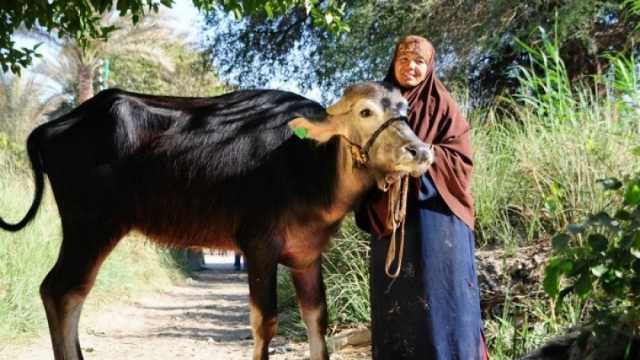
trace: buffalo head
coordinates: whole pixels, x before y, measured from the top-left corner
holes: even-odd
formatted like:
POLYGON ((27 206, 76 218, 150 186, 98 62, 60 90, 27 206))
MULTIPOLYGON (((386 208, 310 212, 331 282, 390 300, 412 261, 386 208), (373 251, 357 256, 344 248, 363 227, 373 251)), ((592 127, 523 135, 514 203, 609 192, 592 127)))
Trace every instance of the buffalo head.
POLYGON ((357 163, 368 168, 372 173, 379 188, 383 190, 406 174, 417 177, 423 174, 434 160, 434 154, 431 148, 420 140, 411 129, 407 117, 408 105, 399 90, 387 84, 372 82, 363 82, 348 87, 341 98, 334 104, 327 108, 327 118, 321 121, 312 121, 302 118, 293 119, 288 125, 297 132, 302 128, 305 135, 319 142, 325 142, 335 136, 342 136, 356 149, 354 156, 357 163))

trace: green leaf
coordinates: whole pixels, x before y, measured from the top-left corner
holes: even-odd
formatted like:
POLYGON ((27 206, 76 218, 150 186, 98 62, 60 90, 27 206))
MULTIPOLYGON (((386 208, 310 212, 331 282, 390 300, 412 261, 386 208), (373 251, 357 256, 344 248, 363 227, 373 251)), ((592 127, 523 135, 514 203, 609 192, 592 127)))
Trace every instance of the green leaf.
POLYGON ((603 211, 593 215, 591 215, 588 220, 588 223, 595 225, 608 226, 612 225, 611 224, 612 219, 609 214, 603 211))
POLYGON ((624 203, 627 205, 636 205, 640 204, 640 184, 636 182, 632 182, 626 189, 625 191, 624 198, 624 203))
POLYGON ((614 218, 620 220, 624 221, 628 221, 631 220, 631 213, 628 212, 628 211, 621 209, 620 209, 614 214, 614 218))
POLYGON ((236 20, 238 20, 242 18, 242 8, 238 8, 240 7, 233 9, 234 17, 235 15, 236 20))
POLYGON ((632 247, 630 249, 630 253, 635 257, 639 259, 640 259, 640 249, 632 247))
POLYGON ((545 292, 550 296, 554 298, 558 295, 559 287, 559 274, 557 268, 551 268, 547 267, 545 270, 545 276, 543 282, 543 287, 545 292))
POLYGON ((294 134, 301 139, 305 139, 307 136, 308 132, 306 128, 302 127, 298 127, 294 129, 294 134))
POLYGON ((574 235, 583 233, 585 231, 586 227, 584 224, 569 224, 567 227, 567 231, 572 234, 574 235))
POLYGON ((601 264, 591 268, 591 270, 592 274, 598 277, 602 276, 608 269, 604 264, 601 264))
POLYGON ((607 178, 603 179, 599 179, 597 182, 601 183, 603 187, 607 190, 615 190, 619 189, 623 185, 621 181, 619 179, 615 178, 607 178))
POLYGON ((559 285, 560 275, 564 273, 569 273, 573 268, 573 261, 567 259, 561 258, 555 258, 550 260, 545 269, 545 276, 543 282, 543 287, 546 293, 553 297, 557 297, 559 290, 559 285))
POLYGON ((270 2, 266 2, 268 3, 265 3, 264 8, 268 18, 273 18, 273 10, 272 6, 270 2))
POLYGON ((331 24, 333 22, 334 18, 332 14, 331 13, 327 13, 326 15, 325 13, 325 20, 327 24, 331 24))
POLYGON ((565 191, 564 190, 561 185, 558 185, 560 184, 554 182, 554 183, 551 184, 550 190, 552 195, 556 198, 562 197, 563 196, 565 191))
POLYGON ((551 239, 553 251, 561 251, 567 248, 568 244, 570 240, 570 236, 564 233, 559 233, 555 235, 554 235, 552 239, 551 239))
POLYGON ((636 147, 631 150, 631 153, 635 156, 640 156, 640 146, 636 147))
POLYGON ((544 206, 546 210, 553 214, 557 212, 558 208, 558 203, 555 199, 551 198, 547 198, 544 203, 544 206))
POLYGON ((585 298, 591 293, 592 289, 592 284, 591 279, 588 273, 583 273, 580 277, 575 284, 575 288, 577 293, 580 297, 584 299, 585 298))
POLYGON ((574 263, 573 260, 569 259, 563 259, 563 261, 559 263, 558 268, 559 274, 567 274, 571 272, 574 267, 574 263))
POLYGON ((597 252, 605 251, 607 249, 608 243, 608 239, 604 236, 601 234, 590 234, 587 240, 592 249, 597 252))

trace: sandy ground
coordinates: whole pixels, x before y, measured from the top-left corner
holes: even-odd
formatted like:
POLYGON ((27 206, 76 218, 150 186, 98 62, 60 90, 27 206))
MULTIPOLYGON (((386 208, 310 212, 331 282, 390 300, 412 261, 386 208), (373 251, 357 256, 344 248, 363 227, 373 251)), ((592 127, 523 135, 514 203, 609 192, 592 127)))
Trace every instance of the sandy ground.
MULTIPOLYGON (((232 271, 231 264, 219 264, 209 265, 209 270, 197 273, 193 278, 162 293, 144 298, 129 304, 117 305, 97 314, 84 315, 80 325, 80 338, 85 360, 128 359, 189 359, 216 360, 251 359, 252 343, 249 322, 248 291, 246 274, 232 271)), ((48 335, 28 346, 4 348, 0 350, 0 360, 42 360, 53 359, 48 335)), ((271 343, 270 358, 278 360, 308 358, 307 343, 293 343, 282 337, 277 337, 271 343)), ((356 349, 350 348, 334 354, 330 358, 342 360, 369 359, 370 354, 367 348, 356 349)))

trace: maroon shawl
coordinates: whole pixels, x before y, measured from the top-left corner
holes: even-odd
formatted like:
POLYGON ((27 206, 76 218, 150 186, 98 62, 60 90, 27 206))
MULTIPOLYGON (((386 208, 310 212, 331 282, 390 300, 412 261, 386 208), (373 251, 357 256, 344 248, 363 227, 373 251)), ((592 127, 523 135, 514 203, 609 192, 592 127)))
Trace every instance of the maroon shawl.
MULTIPOLYGON (((409 121, 416 135, 427 144, 432 144, 435 154, 435 162, 428 171, 439 194, 454 214, 472 229, 474 228, 474 204, 470 188, 473 165, 469 126, 456 103, 436 76, 434 66, 435 50, 430 42, 420 36, 408 36, 400 41, 396 47, 394 57, 385 80, 400 88, 409 105, 409 121), (413 88, 402 88, 395 77, 393 65, 400 49, 402 51, 414 51, 424 57, 428 64, 426 78, 413 88)), ((387 194, 379 195, 368 205, 367 211, 372 230, 382 236, 390 234, 391 230, 382 220, 387 218, 387 194)))

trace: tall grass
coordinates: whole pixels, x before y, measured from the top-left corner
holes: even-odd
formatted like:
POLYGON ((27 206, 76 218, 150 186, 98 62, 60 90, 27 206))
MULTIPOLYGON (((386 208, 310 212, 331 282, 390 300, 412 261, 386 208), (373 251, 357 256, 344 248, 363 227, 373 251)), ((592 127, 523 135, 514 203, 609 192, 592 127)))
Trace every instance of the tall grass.
POLYGON ((477 203, 478 232, 482 242, 508 246, 525 245, 533 240, 546 237, 555 230, 578 220, 586 214, 601 208, 605 205, 605 200, 599 189, 597 180, 617 174, 633 165, 628 149, 638 144, 638 138, 627 124, 611 122, 604 114, 606 109, 594 103, 580 122, 568 122, 555 124, 551 128, 533 113, 523 111, 519 118, 520 124, 498 122, 493 118, 486 126, 476 126, 473 136, 476 153, 476 175, 472 186, 477 203))
POLYGON ((519 67, 517 72, 521 87, 514 97, 505 99, 497 106, 507 112, 486 111, 482 116, 472 116, 476 171, 473 188, 477 203, 478 232, 482 243, 492 243, 509 247, 521 245, 542 238, 587 214, 603 207, 605 201, 596 180, 617 174, 635 165, 628 150, 640 141, 640 85, 636 60, 610 55, 613 66, 609 73, 591 79, 590 86, 570 83, 556 43, 549 38, 540 48, 534 48, 523 45, 529 51, 532 61, 532 68, 519 67))
MULTIPOLYGON (((61 241, 60 222, 55 204, 51 196, 51 191, 46 190, 47 195, 34 222, 18 233, 0 231, 0 344, 24 340, 47 329, 45 316, 39 295, 39 285, 46 274, 54 264, 61 241)), ((173 273, 165 259, 164 251, 160 251, 133 235, 121 242, 102 267, 85 307, 85 313, 89 313, 115 301, 120 301, 128 297, 170 284, 173 273)), ((15 221, 22 217, 32 200, 33 190, 31 176, 20 166, 16 166, 14 162, 19 156, 4 148, 0 153, 2 161, 0 183, 1 214, 5 220, 15 221)))

